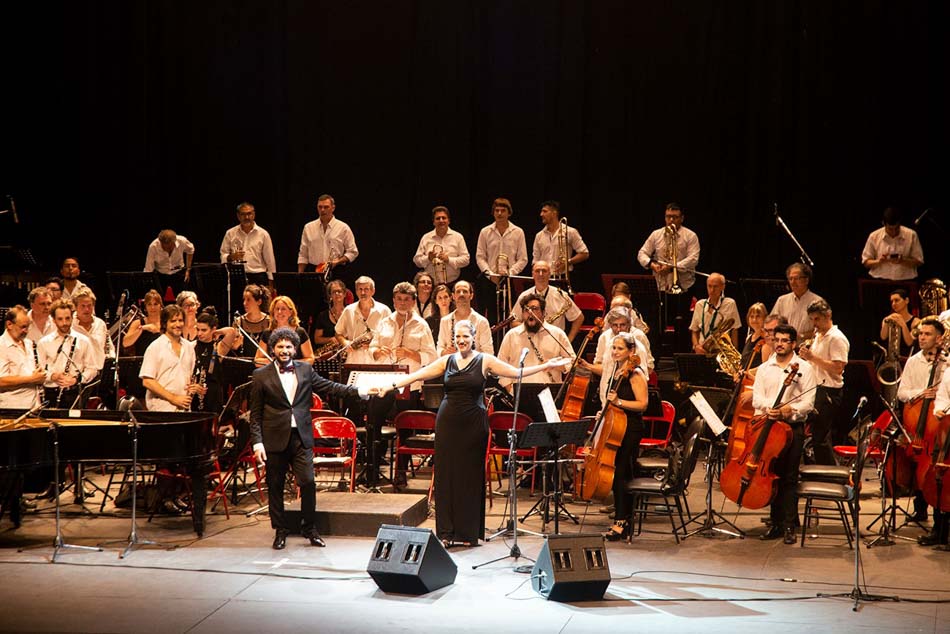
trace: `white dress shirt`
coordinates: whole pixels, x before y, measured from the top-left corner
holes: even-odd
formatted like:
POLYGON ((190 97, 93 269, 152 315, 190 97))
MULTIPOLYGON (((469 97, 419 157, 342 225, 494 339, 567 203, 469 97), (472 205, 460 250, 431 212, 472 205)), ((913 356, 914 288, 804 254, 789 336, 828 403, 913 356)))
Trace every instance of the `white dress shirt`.
MULTIPOLYGON (((503 361, 517 368, 521 352, 526 347, 529 351, 524 363, 526 368, 538 366, 556 357, 573 357, 574 353, 570 342, 565 332, 558 327, 545 324, 537 333, 529 333, 523 324, 506 332, 499 349, 498 358, 503 361)), ((549 370, 524 377, 524 383, 561 383, 569 367, 547 369, 549 370)), ((505 386, 512 384, 515 380, 502 377, 498 381, 505 386)))
POLYGON ((40 363, 47 373, 47 380, 43 385, 52 388, 59 386, 51 379, 52 373, 64 373, 81 379, 80 383, 90 383, 98 374, 93 346, 89 338, 75 330, 71 330, 65 338, 57 332, 45 336, 37 342, 37 347, 40 363))
MULTIPOLYGON (((542 260, 549 263, 553 273, 559 260, 558 245, 558 237, 560 233, 560 224, 555 231, 549 231, 546 227, 537 233, 534 239, 532 253, 532 263, 542 260)), ((569 225, 566 237, 566 241, 568 248, 567 258, 569 259, 576 253, 590 253, 577 229, 569 225)), ((573 264, 569 264, 569 270, 573 270, 573 264)))
POLYGON ((227 263, 231 253, 237 251, 244 251, 244 269, 250 273, 267 273, 268 279, 273 280, 273 274, 276 270, 276 264, 271 237, 265 229, 255 224, 249 232, 244 232, 240 225, 231 228, 225 234, 220 247, 220 258, 222 263, 227 263))
MULTIPOLYGON (((375 330, 371 348, 378 348, 382 347, 390 349, 394 353, 388 358, 381 358, 371 363, 408 365, 410 374, 438 358, 431 331, 426 321, 414 311, 409 311, 405 324, 400 326, 398 322, 398 313, 392 313, 379 321, 375 330), (395 348, 405 348, 419 353, 422 361, 416 361, 412 358, 395 356, 395 348)), ((423 381, 415 381, 409 388, 413 391, 421 390, 423 381)))
POLYGON ((779 405, 788 404, 793 412, 792 421, 801 423, 814 408, 814 391, 815 381, 813 367, 794 353, 788 366, 784 369, 778 365, 774 352, 770 358, 758 367, 753 386, 753 406, 757 415, 763 414, 773 406, 781 388, 788 375, 789 366, 794 363, 798 363, 800 376, 794 378, 791 384, 786 390, 779 405))
MULTIPOLYGON (((922 248, 916 231, 907 227, 901 226, 898 236, 894 237, 887 235, 886 230, 882 227, 870 233, 862 253, 862 262, 874 259, 886 258, 890 255, 895 254, 905 258, 924 261, 922 248)), ((917 267, 899 263, 885 259, 883 263, 869 270, 869 275, 874 278, 890 280, 908 280, 917 278, 917 267)))
POLYGON ((950 407, 950 372, 943 372, 934 402, 934 411, 941 411, 946 412, 950 407))
MULTIPOLYGON (((777 299, 770 313, 784 316, 790 325, 794 327, 799 335, 814 330, 813 325, 807 313, 807 309, 810 304, 824 298, 807 289, 802 296, 797 298, 793 292, 782 295, 777 299)), ((798 337, 799 343, 802 337, 798 337)))
MULTIPOLYGON (((902 371, 897 394, 899 400, 906 403, 916 397, 928 387, 933 366, 933 362, 921 350, 908 358, 902 371)), ((940 384, 947 363, 940 363, 934 371, 934 384, 940 384)))
MULTIPOLYGON (((194 372, 195 358, 195 342, 180 338, 180 354, 175 354, 170 337, 164 334, 149 345, 145 352, 139 376, 156 380, 165 390, 176 395, 185 394, 194 372)), ((146 409, 157 411, 178 411, 178 407, 149 390, 146 393, 146 409)))
POLYGON ((79 280, 76 280, 76 283, 72 291, 67 288, 65 282, 64 282, 62 290, 61 299, 67 300, 71 300, 73 296, 77 294, 81 291, 91 291, 91 289, 85 284, 79 280))
MULTIPOLYGON (((685 290, 691 288, 695 281, 695 276, 694 272, 698 264, 700 253, 700 245, 697 234, 686 227, 681 226, 677 232, 677 274, 679 286, 685 290)), ((662 227, 652 232, 641 247, 637 257, 638 261, 645 269, 649 269, 651 261, 659 261, 663 263, 672 264, 672 254, 668 252, 667 246, 666 229, 662 227)), ((654 273, 659 291, 668 291, 673 282, 672 270, 668 270, 662 273, 654 273)))
POLYGON ((89 338, 92 344, 92 352, 96 369, 101 371, 104 367, 105 359, 115 357, 111 339, 108 335, 108 328, 103 320, 93 315, 92 323, 88 331, 74 316, 73 325, 73 329, 89 338))
POLYGON ((353 232, 347 224, 334 217, 325 227, 319 219, 307 223, 302 230, 301 241, 298 256, 298 264, 304 264, 319 265, 330 260, 345 256, 348 261, 352 262, 357 258, 359 253, 353 232))
POLYGON ((36 323, 33 319, 32 308, 27 312, 30 320, 27 337, 34 342, 38 341, 43 337, 49 334, 56 332, 55 322, 50 314, 47 318, 45 324, 42 329, 36 325, 36 323))
POLYGON ((445 264, 445 281, 449 283, 453 282, 459 278, 460 270, 470 263, 470 255, 463 236, 449 227, 445 236, 439 237, 434 229, 423 235, 420 241, 413 261, 416 266, 433 276, 437 283, 441 283, 440 275, 436 275, 436 264, 428 259, 428 254, 435 245, 440 245, 444 253, 448 255, 449 259, 445 264))
MULTIPOLYGON (((491 326, 487 319, 472 309, 467 320, 472 322, 476 329, 474 349, 478 352, 494 354, 493 340, 491 334, 491 326)), ((437 347, 438 351, 455 347, 454 336, 454 328, 456 321, 456 310, 440 319, 437 347)))
POLYGON ((167 275, 175 273, 185 267, 184 255, 189 254, 194 254, 195 249, 192 243, 185 237, 177 234, 174 248, 170 254, 163 249, 160 242, 156 237, 149 246, 144 269, 145 273, 155 271, 161 274, 167 275))
MULTIPOLYGON (((37 369, 41 369, 43 365, 38 365, 33 341, 28 338, 24 339, 21 348, 5 330, 0 337, 0 377, 19 376, 31 376, 37 369)), ((15 388, 0 389, 0 408, 23 409, 30 409, 39 403, 39 385, 29 385, 15 388)))
MULTIPOLYGON (((825 333, 816 333, 810 349, 813 354, 821 359, 828 361, 839 361, 847 364, 850 345, 848 339, 835 324, 825 333)), ((829 388, 843 388, 843 374, 833 375, 816 364, 813 366, 816 383, 829 388)))
MULTIPOLYGON (((375 332, 380 322, 391 314, 389 307, 373 299, 373 305, 369 312, 368 317, 364 320, 359 308, 359 303, 355 302, 345 307, 340 316, 335 327, 335 333, 351 341, 362 335, 368 330, 375 332)), ((372 364, 376 362, 373 358, 368 345, 355 349, 348 349, 346 363, 351 364, 372 364)))
POLYGON ((508 259, 508 271, 502 271, 514 276, 518 274, 527 266, 528 259, 524 232, 521 228, 510 222, 503 235, 494 223, 485 227, 480 231, 477 243, 476 256, 476 262, 480 272, 496 274, 500 272, 495 268, 504 268, 504 263, 499 263, 499 254, 505 254, 508 259))
POLYGON ((727 319, 733 319, 733 324, 730 330, 738 330, 742 324, 735 301, 730 297, 721 296, 718 306, 712 307, 707 299, 698 300, 695 305, 689 330, 699 332, 699 340, 700 344, 718 327, 727 319))
POLYGON ((523 321, 523 313, 521 305, 521 300, 528 295, 536 293, 542 296, 545 300, 544 318, 546 320, 562 311, 567 311, 549 323, 565 331, 567 321, 572 322, 583 316, 583 313, 566 292, 556 286, 549 286, 544 293, 540 293, 534 285, 519 295, 512 307, 511 313, 519 321, 523 321))

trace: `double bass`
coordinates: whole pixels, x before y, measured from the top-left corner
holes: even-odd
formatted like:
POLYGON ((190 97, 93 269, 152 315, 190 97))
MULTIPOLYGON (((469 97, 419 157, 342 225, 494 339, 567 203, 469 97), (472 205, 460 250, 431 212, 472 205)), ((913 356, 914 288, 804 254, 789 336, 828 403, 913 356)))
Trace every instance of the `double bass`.
MULTIPOLYGON (((773 470, 773 463, 791 444, 793 433, 788 423, 761 416, 752 420, 744 431, 743 438, 731 437, 730 444, 733 450, 728 456, 728 461, 720 476, 720 486, 724 495, 739 506, 751 509, 762 508, 770 503, 777 493, 777 481, 779 477, 773 470)), ((772 409, 780 407, 786 391, 799 375, 799 363, 790 363, 786 371, 787 375, 773 404, 772 409)))
POLYGON ((944 512, 950 511, 950 480, 947 476, 950 468, 950 416, 944 416, 940 421, 932 439, 932 448, 928 455, 929 461, 918 461, 917 480, 919 486, 928 505, 944 512))
POLYGON ((560 398, 560 392, 564 392, 564 399, 559 414, 560 420, 565 421, 579 420, 582 416, 583 408, 586 401, 590 382, 590 375, 579 376, 576 371, 578 362, 582 357, 591 340, 601 332, 603 325, 603 318, 597 317, 594 321, 594 325, 585 337, 566 376, 558 396, 560 398))
MULTIPOLYGON (((583 500, 603 499, 611 492, 614 478, 616 455, 620 448, 627 428, 627 413, 619 407, 607 402, 595 424, 593 432, 584 456, 583 478, 575 487, 575 492, 583 500)), ((630 375, 640 363, 638 355, 632 354, 618 374, 617 383, 629 379, 630 375)))
MULTIPOLYGON (((895 452, 895 463, 892 468, 895 475, 895 483, 898 489, 909 490, 915 485, 913 477, 917 476, 916 485, 919 489, 922 484, 921 477, 929 471, 935 436, 941 422, 934 416, 934 398, 921 398, 906 403, 903 414, 903 421, 910 442, 906 446, 904 451, 895 452)), ((937 382, 937 372, 943 361, 944 350, 939 345, 936 349, 927 385, 929 390, 937 382)))

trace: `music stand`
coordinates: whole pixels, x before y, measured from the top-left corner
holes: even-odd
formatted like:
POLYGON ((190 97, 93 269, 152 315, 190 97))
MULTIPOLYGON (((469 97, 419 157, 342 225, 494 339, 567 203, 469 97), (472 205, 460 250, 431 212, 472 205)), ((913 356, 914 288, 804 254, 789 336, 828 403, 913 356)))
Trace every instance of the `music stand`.
MULTIPOLYGON (((408 365, 374 364, 345 364, 342 369, 343 381, 346 385, 369 388, 378 387, 388 387, 407 374, 409 370, 408 365)), ((379 466, 377 460, 377 446, 382 425, 375 425, 376 421, 366 415, 366 463, 362 472, 358 478, 364 483, 368 492, 382 493, 379 484, 379 466)), ((408 385, 403 392, 408 394, 408 385)))
POLYGON ((248 284, 243 264, 202 263, 192 265, 192 278, 197 292, 204 300, 205 305, 212 305, 225 308, 224 315, 232 315, 231 308, 232 302, 230 292, 235 285, 243 294, 243 289, 248 284))
POLYGON ((441 381, 432 383, 424 382, 422 388, 422 408, 429 410, 438 410, 444 397, 444 384, 441 381))
POLYGON ((554 457, 539 461, 545 467, 543 476, 542 495, 539 500, 520 521, 524 522, 531 515, 536 513, 542 516, 542 532, 545 532, 551 509, 551 501, 553 497, 554 535, 559 534, 559 517, 563 513, 577 525, 578 519, 565 508, 561 500, 562 493, 559 466, 562 461, 558 458, 561 446, 581 444, 586 438, 590 421, 586 420, 560 422, 532 422, 525 430, 518 445, 519 449, 534 448, 544 448, 554 457), (554 474, 554 490, 550 495, 547 491, 548 474, 546 467, 553 464, 554 474))
POLYGON ((686 353, 675 353, 674 357, 680 380, 688 383, 694 387, 727 387, 731 390, 734 386, 732 379, 721 373, 714 357, 708 357, 704 354, 686 353))
POLYGON ((140 271, 126 272, 106 271, 107 283, 111 297, 115 300, 120 296, 123 290, 128 290, 131 301, 138 301, 150 290, 155 290, 164 295, 165 290, 162 286, 157 272, 144 272, 140 271))

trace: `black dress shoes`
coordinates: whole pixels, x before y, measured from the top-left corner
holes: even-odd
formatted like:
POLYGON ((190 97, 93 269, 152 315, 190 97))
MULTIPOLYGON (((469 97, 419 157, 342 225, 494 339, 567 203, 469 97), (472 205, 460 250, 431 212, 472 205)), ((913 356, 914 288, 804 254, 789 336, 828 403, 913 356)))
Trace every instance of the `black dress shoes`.
POLYGON ((929 533, 925 535, 918 537, 917 541, 919 545, 926 546, 933 546, 937 545, 941 543, 938 531, 934 530, 929 533))
POLYGON ((784 530, 784 538, 783 540, 786 545, 791 545, 796 543, 796 534, 795 529, 790 527, 784 530))
POLYGON ((286 531, 276 530, 275 537, 272 546, 273 549, 278 550, 283 550, 286 546, 286 541, 288 533, 286 531))
POLYGON ((761 540, 774 540, 779 538, 783 536, 784 531, 781 527, 773 524, 766 533, 762 534, 760 537, 761 540))
POLYGON ((319 534, 315 531, 314 531, 307 534, 306 536, 312 546, 321 547, 326 547, 326 543, 319 534))

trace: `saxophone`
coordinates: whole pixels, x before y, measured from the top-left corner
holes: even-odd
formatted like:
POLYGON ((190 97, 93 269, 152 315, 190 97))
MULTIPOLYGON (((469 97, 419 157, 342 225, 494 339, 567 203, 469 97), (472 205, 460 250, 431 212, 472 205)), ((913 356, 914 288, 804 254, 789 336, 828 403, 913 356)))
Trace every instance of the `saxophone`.
MULTIPOLYGON (((572 301, 567 301, 561 309, 555 313, 545 318, 545 322, 549 324, 553 324, 563 316, 564 316, 572 306, 572 301)), ((562 293, 561 289, 557 289, 562 293)))
POLYGON ((734 379, 742 373, 741 355, 732 342, 730 333, 735 320, 731 318, 727 318, 708 335, 701 345, 708 355, 714 355, 721 371, 734 379))

